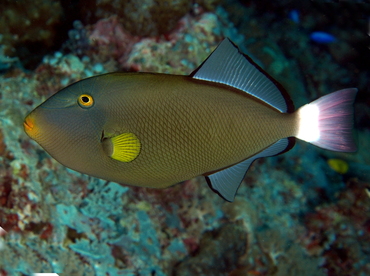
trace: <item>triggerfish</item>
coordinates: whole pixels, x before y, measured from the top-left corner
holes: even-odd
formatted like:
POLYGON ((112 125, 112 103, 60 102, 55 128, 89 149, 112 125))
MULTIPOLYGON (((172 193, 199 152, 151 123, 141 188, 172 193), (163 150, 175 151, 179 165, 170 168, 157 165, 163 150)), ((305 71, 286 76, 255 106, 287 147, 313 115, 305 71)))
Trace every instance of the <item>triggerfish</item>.
POLYGON ((324 96, 294 111, 292 105, 283 88, 249 58, 241 53, 229 39, 225 39, 190 76, 173 75, 153 73, 111 73, 92 77, 76 82, 53 95, 29 114, 24 121, 24 128, 27 134, 38 143, 53 157, 63 165, 79 172, 110 181, 142 187, 164 188, 203 174, 211 188, 228 201, 233 201, 238 188, 252 162, 258 158, 276 155, 288 150, 294 145, 295 137, 325 149, 346 152, 356 151, 352 137, 353 103, 357 92, 355 88, 344 89, 324 96))

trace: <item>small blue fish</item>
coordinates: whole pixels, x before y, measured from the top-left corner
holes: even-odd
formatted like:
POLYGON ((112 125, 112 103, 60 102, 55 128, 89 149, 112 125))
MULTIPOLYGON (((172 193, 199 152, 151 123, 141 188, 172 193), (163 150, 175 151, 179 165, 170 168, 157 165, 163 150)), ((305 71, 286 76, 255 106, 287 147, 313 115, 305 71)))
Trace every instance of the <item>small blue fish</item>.
POLYGON ((294 9, 290 11, 289 14, 289 18, 294 22, 298 24, 300 21, 299 15, 299 11, 295 9, 294 9))
POLYGON ((332 35, 328 33, 319 31, 311 33, 310 38, 313 41, 322 44, 328 44, 333 42, 336 41, 336 38, 332 35))

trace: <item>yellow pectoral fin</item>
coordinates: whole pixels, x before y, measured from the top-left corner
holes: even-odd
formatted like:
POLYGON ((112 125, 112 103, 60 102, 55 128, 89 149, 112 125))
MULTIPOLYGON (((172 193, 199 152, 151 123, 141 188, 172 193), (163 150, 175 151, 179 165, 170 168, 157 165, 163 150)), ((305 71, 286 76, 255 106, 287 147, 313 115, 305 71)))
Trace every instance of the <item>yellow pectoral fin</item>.
MULTIPOLYGON (((108 155, 112 158, 119 161, 124 162, 130 162, 134 160, 139 155, 141 147, 141 143, 134 133, 124 133, 117 136, 106 139, 110 141, 110 145, 105 147, 109 151, 108 155)), ((106 140, 105 144, 108 142, 106 140)))

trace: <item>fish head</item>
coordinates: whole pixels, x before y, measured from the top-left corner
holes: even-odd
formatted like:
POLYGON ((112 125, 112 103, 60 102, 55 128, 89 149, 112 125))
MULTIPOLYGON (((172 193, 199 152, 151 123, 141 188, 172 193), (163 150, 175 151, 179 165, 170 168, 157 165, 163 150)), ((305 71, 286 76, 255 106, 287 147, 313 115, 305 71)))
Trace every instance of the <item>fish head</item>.
POLYGON ((25 132, 43 148, 54 158, 61 163, 66 166, 76 170, 83 171, 85 166, 84 161, 93 158, 97 158, 97 154, 101 153, 101 139, 105 122, 104 110, 99 102, 102 100, 99 89, 96 85, 96 79, 90 78, 71 85, 63 89, 52 96, 27 115, 23 123, 25 132))

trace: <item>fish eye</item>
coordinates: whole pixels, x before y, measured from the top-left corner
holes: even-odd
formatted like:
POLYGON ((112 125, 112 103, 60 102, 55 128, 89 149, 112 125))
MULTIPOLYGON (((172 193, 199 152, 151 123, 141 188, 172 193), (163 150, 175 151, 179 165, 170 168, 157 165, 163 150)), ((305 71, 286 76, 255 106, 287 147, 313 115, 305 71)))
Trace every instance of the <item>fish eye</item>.
POLYGON ((80 95, 78 99, 78 103, 81 107, 85 108, 89 108, 90 107, 94 104, 94 100, 92 96, 87 94, 84 94, 80 95))

